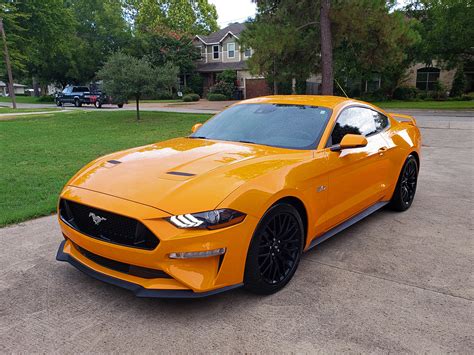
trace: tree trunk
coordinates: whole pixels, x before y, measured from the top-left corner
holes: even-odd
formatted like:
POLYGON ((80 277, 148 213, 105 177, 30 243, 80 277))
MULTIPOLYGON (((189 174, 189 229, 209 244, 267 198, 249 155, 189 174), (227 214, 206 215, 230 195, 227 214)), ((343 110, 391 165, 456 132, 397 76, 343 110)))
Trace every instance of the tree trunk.
POLYGON ((333 52, 332 43, 331 24, 329 15, 330 7, 330 0, 321 0, 320 23, 321 45, 321 60, 322 82, 322 91, 321 89, 323 95, 333 95, 333 83, 334 79, 333 68, 333 52))
POLYGON ((12 105, 13 109, 17 108, 16 102, 16 98, 14 90, 14 83, 12 74, 12 70, 9 56, 7 43, 5 31, 4 32, 3 20, 4 19, 0 18, 0 31, 2 36, 4 47, 5 62, 7 70, 9 81, 9 94, 12 101, 12 105))
POLYGON ((296 95, 296 78, 292 78, 292 95, 296 95))
POLYGON ((36 77, 37 76, 33 76, 32 81, 33 81, 33 85, 34 95, 35 97, 39 97, 40 95, 40 89, 38 81, 36 77))
POLYGON ((140 98, 138 94, 136 97, 136 113, 137 121, 141 120, 140 119, 139 103, 139 100, 140 98))

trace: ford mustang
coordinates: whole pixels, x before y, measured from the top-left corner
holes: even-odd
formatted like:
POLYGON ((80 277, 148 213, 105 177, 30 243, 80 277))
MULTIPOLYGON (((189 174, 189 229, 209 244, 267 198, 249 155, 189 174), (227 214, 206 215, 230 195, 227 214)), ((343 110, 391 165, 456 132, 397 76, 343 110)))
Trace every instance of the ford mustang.
POLYGON ((203 124, 196 124, 189 136, 114 153, 95 160, 79 171, 64 187, 58 202, 58 220, 64 237, 57 254, 57 260, 66 261, 92 277, 130 290, 140 297, 202 297, 241 286, 254 293, 270 294, 282 289, 294 275, 302 254, 332 236, 386 205, 397 211, 405 211, 411 206, 415 194, 420 163, 421 136, 415 120, 410 116, 388 113, 368 103, 334 96, 268 96, 240 102, 221 112, 203 124))

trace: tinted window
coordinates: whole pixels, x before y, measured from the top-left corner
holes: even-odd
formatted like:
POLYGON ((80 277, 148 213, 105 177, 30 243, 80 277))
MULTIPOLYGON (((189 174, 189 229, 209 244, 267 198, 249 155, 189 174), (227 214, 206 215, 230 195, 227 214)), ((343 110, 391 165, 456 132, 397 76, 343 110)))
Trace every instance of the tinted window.
POLYGON ((343 111, 337 120, 332 133, 330 144, 334 145, 340 143, 343 137, 347 134, 357 134, 367 136, 377 133, 381 131, 388 126, 388 118, 385 116, 373 110, 360 107, 352 107, 343 111))
POLYGON ((322 132, 325 127, 330 116, 331 110, 320 107, 297 105, 267 104, 242 104, 230 108, 222 112, 207 122, 190 137, 218 140, 241 142, 248 142, 265 145, 296 149, 314 149, 319 141, 322 132))
POLYGON ((73 90, 73 92, 86 92, 90 90, 86 87, 74 87, 73 90))

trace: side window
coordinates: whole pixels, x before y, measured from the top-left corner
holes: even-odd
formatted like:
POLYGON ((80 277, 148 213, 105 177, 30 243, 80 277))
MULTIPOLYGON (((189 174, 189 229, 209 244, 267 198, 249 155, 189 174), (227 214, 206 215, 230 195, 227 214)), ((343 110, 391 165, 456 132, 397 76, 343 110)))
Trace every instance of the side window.
POLYGON ((376 125, 377 133, 380 132, 385 129, 389 125, 389 121, 387 117, 384 115, 378 112, 374 111, 372 111, 374 115, 375 125, 376 125))
POLYGON ((332 133, 330 145, 339 144, 344 136, 347 134, 357 134, 367 136, 377 133, 381 131, 388 126, 388 118, 381 114, 373 110, 360 107, 352 107, 343 111, 337 120, 332 133))

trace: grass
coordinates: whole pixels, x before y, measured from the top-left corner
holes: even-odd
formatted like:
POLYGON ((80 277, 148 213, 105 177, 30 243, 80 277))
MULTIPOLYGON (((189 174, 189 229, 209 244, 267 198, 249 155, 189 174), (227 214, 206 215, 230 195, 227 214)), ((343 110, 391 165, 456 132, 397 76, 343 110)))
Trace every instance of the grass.
POLYGON ((55 108, 25 108, 27 109, 22 108, 14 109, 6 107, 0 107, 0 116, 1 114, 12 113, 18 113, 20 114, 26 112, 39 112, 52 111, 56 111, 59 109, 55 108))
POLYGON ((155 112, 141 112, 142 120, 137 122, 133 111, 73 111, 30 117, 24 116, 19 119, 0 121, 0 169, 2 176, 0 180, 0 227, 35 217, 47 215, 54 212, 59 192, 68 179, 86 163, 100 156, 111 152, 164 140, 175 137, 189 134, 192 126, 207 119, 210 115, 155 112))
MULTIPOLYGON (((28 96, 16 96, 16 102, 19 103, 41 104, 50 104, 55 102, 53 101, 47 102, 41 101, 40 97, 28 96)), ((9 97, 2 97, 4 96, 0 97, 0 102, 12 103, 11 102, 11 98, 9 97)))
POLYGON ((373 104, 385 109, 449 109, 474 109, 474 100, 468 101, 401 101, 393 100, 395 101, 377 102, 373 102, 373 104))

